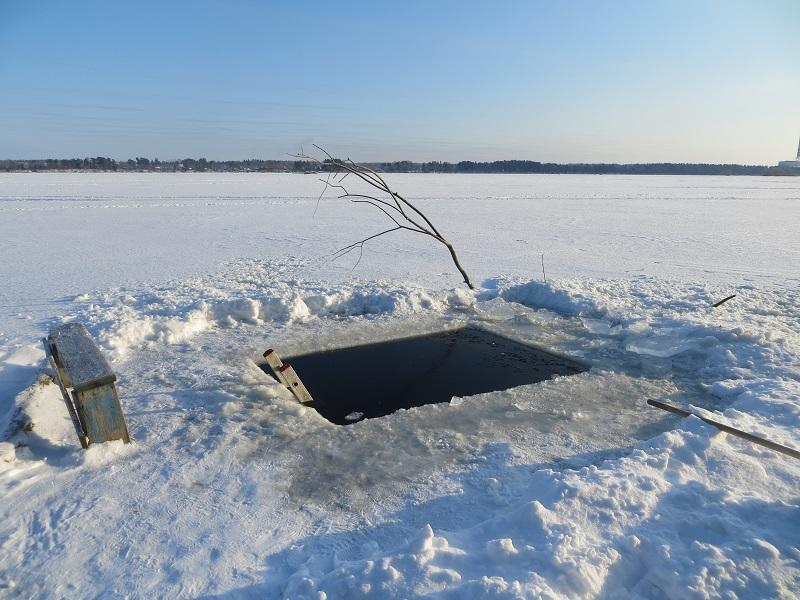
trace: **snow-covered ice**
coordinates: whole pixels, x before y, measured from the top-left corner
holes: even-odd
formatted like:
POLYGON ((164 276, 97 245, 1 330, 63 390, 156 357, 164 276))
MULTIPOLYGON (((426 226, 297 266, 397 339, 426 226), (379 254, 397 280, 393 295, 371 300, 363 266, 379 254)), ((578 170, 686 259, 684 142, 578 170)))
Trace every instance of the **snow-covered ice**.
POLYGON ((18 597, 511 598, 792 597, 800 587, 800 463, 716 430, 696 418, 680 419, 645 405, 646 397, 671 402, 795 448, 800 447, 800 236, 800 181, 791 178, 564 176, 391 176, 391 184, 424 207, 454 244, 479 289, 466 291, 441 248, 412 237, 387 237, 367 246, 357 269, 354 256, 331 262, 330 253, 381 226, 380 215, 326 198, 315 212, 320 185, 314 176, 167 174, 0 174, 0 530, 0 596, 18 597), (339 427, 299 404, 255 365, 269 345, 287 355, 461 326, 467 322, 577 358, 594 368, 579 375, 419 408, 339 427), (51 325, 74 319, 84 322, 112 361, 134 444, 115 442, 80 450, 57 388, 47 380, 38 340, 51 325), (710 304, 734 292, 738 297, 716 310, 710 304))

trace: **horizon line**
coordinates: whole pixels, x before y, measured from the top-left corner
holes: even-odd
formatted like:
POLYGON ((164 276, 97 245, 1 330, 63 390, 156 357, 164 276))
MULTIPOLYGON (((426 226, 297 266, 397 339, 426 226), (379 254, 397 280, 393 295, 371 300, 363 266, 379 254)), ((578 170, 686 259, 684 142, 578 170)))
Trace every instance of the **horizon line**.
MULTIPOLYGON (((406 163, 414 165, 440 164, 455 166, 461 164, 470 163, 478 165, 486 165, 515 162, 543 165, 568 166, 639 166, 662 165, 723 166, 769 168, 776 165, 749 163, 717 162, 657 161, 643 162, 589 162, 585 161, 563 162, 516 158, 507 158, 492 160, 481 160, 465 159, 454 161, 433 159, 435 160, 362 160, 354 162, 367 165, 396 165, 406 163)), ((294 157, 280 158, 258 158, 254 157, 244 158, 209 159, 202 157, 186 157, 162 159, 155 157, 138 156, 130 158, 120 159, 100 155, 85 156, 34 158, 0 158, 0 163, 15 162, 82 161, 100 159, 118 164, 125 164, 143 159, 151 163, 182 163, 188 161, 198 162, 203 160, 207 163, 231 163, 254 162, 289 163, 300 163, 319 164, 312 160, 294 157)))

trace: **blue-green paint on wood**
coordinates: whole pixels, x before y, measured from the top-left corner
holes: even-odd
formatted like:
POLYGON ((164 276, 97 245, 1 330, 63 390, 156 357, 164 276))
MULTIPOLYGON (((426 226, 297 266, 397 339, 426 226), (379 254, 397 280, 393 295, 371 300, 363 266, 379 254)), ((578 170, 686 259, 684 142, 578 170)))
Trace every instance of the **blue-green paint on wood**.
POLYGON ((81 427, 89 443, 98 443, 120 439, 128 443, 130 439, 114 382, 116 377, 108 363, 82 324, 78 323, 70 323, 51 329, 48 340, 56 366, 56 377, 67 387, 73 388, 71 398, 64 399, 73 403, 81 427))
POLYGON ((107 384, 87 390, 76 392, 76 403, 82 422, 84 431, 89 439, 90 444, 120 439, 129 442, 129 436, 120 404, 113 384, 107 384))

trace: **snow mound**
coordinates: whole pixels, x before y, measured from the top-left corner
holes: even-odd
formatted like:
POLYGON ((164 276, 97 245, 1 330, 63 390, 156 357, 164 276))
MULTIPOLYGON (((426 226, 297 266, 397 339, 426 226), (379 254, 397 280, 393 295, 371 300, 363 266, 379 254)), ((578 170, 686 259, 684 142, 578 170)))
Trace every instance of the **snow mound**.
POLYGON ((9 394, 5 391, 23 388, 30 384, 36 378, 39 366, 44 358, 44 351, 42 346, 38 344, 28 344, 7 355, 0 351, 0 440, 9 429, 16 415, 18 408, 14 401, 14 394, 9 394))
POLYGON ((509 302, 515 302, 531 308, 540 308, 549 310, 561 315, 569 316, 590 314, 598 315, 603 313, 594 300, 586 296, 582 292, 575 289, 571 290, 563 286, 565 282, 556 285, 552 283, 544 283, 537 281, 528 282, 503 288, 500 292, 500 297, 509 302))
POLYGON ((440 312, 449 308, 460 309, 469 308, 475 300, 473 295, 462 290, 429 291, 419 287, 385 282, 359 282, 354 285, 335 288, 308 281, 282 281, 265 278, 261 281, 251 281, 240 289, 234 279, 223 286, 192 286, 185 289, 156 290, 137 297, 123 291, 107 293, 89 304, 80 318, 94 327, 101 344, 118 358, 124 356, 129 350, 143 345, 182 344, 200 334, 216 328, 234 328, 242 324, 252 325, 305 323, 320 318, 343 318, 374 315, 407 314, 427 311, 440 312))

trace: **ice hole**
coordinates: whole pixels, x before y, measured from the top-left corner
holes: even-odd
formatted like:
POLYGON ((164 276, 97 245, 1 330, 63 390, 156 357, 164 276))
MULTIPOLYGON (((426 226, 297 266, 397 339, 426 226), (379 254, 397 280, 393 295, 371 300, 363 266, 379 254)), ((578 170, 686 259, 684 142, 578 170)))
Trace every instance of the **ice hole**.
MULTIPOLYGON (((309 405, 334 424, 345 425, 367 418, 381 417, 401 409, 450 401, 453 396, 462 397, 502 390, 546 380, 556 376, 572 375, 588 370, 586 366, 572 360, 476 327, 467 327, 425 335, 284 358, 294 368, 314 399, 309 405)), ((265 364, 262 369, 271 374, 269 367, 265 364)))

